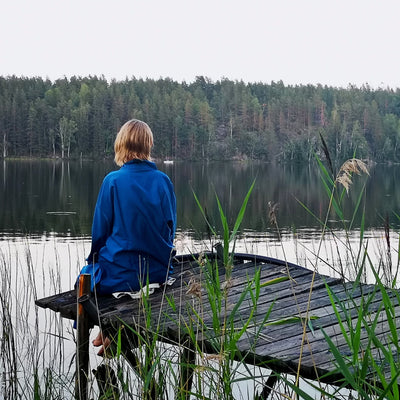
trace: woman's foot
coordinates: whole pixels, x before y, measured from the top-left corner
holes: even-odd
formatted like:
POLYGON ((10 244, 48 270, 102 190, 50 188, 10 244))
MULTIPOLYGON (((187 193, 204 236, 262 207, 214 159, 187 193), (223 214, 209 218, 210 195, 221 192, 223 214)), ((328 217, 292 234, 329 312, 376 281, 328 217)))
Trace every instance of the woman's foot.
POLYGON ((103 338, 102 331, 99 331, 99 332, 97 336, 92 342, 92 344, 96 347, 101 346, 103 343, 103 338))
POLYGON ((106 354, 109 349, 109 347, 111 343, 110 339, 107 337, 105 337, 103 341, 102 346, 98 352, 97 355, 101 356, 103 357, 107 355, 109 356, 111 354, 106 354))
POLYGON ((106 351, 109 347, 111 343, 110 339, 107 337, 103 337, 103 335, 101 331, 99 331, 99 333, 95 339, 93 340, 92 344, 96 347, 102 346, 98 352, 97 354, 100 356, 104 356, 106 351))

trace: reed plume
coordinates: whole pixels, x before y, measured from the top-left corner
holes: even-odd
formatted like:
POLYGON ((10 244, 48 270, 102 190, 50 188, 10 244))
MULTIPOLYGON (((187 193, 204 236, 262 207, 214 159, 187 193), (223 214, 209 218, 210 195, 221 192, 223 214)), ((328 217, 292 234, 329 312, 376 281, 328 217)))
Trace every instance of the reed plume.
POLYGON ((352 176, 355 172, 355 174, 359 175, 363 172, 369 175, 369 173, 366 164, 361 160, 356 158, 352 158, 344 162, 339 171, 336 178, 336 183, 340 183, 345 189, 347 194, 352 183, 352 176))
POLYGON ((277 217, 278 203, 274 203, 271 201, 269 201, 268 204, 268 217, 271 224, 276 226, 277 224, 277 217))

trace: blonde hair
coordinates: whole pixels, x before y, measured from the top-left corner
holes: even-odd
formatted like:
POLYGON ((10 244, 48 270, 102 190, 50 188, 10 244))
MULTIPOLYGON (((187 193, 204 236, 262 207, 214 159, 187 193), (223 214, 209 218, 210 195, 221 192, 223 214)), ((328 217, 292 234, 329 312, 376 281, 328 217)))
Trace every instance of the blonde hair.
POLYGON ((149 160, 152 146, 153 146, 153 135, 149 126, 143 121, 133 119, 126 122, 121 128, 116 137, 114 145, 115 157, 114 159, 117 165, 121 166, 125 163, 134 159, 149 160))

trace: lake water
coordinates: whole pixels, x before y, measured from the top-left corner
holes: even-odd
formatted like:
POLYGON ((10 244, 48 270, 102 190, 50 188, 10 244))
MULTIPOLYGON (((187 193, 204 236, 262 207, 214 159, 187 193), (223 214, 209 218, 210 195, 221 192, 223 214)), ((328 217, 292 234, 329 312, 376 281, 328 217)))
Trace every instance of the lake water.
MULTIPOLYGON (((283 166, 263 163, 226 162, 207 163, 176 162, 172 164, 157 163, 158 168, 169 175, 174 184, 177 200, 178 225, 175 243, 178 253, 188 253, 210 248, 216 241, 209 239, 206 224, 193 195, 195 193, 213 225, 220 231, 221 227, 216 198, 217 195, 232 228, 244 198, 254 179, 255 184, 238 237, 236 250, 281 258, 286 257, 289 261, 314 266, 313 254, 319 247, 324 259, 335 264, 337 258, 336 247, 347 241, 358 243, 362 211, 365 216, 365 238, 369 239, 369 248, 380 252, 387 242, 383 242, 385 219, 391 226, 391 245, 397 248, 397 233, 399 226, 400 186, 396 185, 400 172, 400 166, 386 166, 376 165, 370 168, 370 175, 355 176, 349 194, 342 197, 346 223, 342 223, 332 210, 327 217, 329 199, 322 184, 319 170, 316 166, 300 165, 283 166), (276 225, 270 222, 268 204, 277 204, 276 225), (319 221, 327 219, 329 228, 321 247, 321 225, 319 221), (365 187, 365 193, 362 198, 359 211, 351 224, 353 213, 360 195, 365 187)), ((84 161, 80 162, 24 160, 20 161, 3 161, 0 166, 0 246, 10 248, 10 242, 17 243, 41 244, 61 251, 66 245, 70 254, 80 250, 79 259, 83 262, 88 248, 93 212, 99 188, 105 175, 116 167, 112 161, 96 162, 84 161)), ((340 256, 347 257, 348 250, 345 246, 340 256)), ((71 281, 65 278, 66 290, 71 281)))
MULTIPOLYGON (((376 165, 370 168, 370 175, 355 176, 349 193, 343 195, 344 222, 331 210, 328 214, 329 200, 321 180, 319 169, 315 166, 284 166, 261 163, 228 162, 208 163, 176 162, 172 164, 157 163, 158 168, 168 174, 174 184, 177 199, 178 223, 175 245, 179 254, 209 250, 218 239, 209 237, 206 224, 193 195, 195 193, 213 225, 220 233, 221 227, 216 199, 217 195, 232 228, 244 198, 254 180, 255 184, 237 239, 236 251, 270 256, 294 262, 330 275, 344 274, 351 279, 356 274, 358 266, 354 264, 360 243, 361 213, 365 215, 363 244, 378 269, 382 260, 393 268, 391 274, 397 269, 400 222, 396 215, 400 214, 400 187, 397 183, 400 172, 400 166, 386 166, 376 165), (268 204, 276 204, 276 223, 271 225, 268 204), (321 221, 328 220, 328 228, 323 236, 321 221), (353 219, 353 211, 358 203, 360 210, 353 219), (385 234, 385 220, 391 229, 385 234), (360 194, 365 191, 360 201, 360 194)), ((42 297, 72 288, 75 278, 89 251, 91 223, 98 190, 105 175, 117 167, 110 161, 99 162, 73 161, 6 160, 0 162, 0 271, 3 297, 15 302, 17 325, 29 324, 25 330, 38 329, 42 332, 41 341, 48 341, 47 331, 53 330, 52 316, 34 313, 29 305, 22 309, 18 305, 22 295, 31 306, 35 297, 42 297), (34 283, 32 293, 26 293, 27 280, 34 283)), ((75 347, 70 337, 56 358, 52 352, 59 344, 46 345, 47 359, 56 360, 71 359, 75 347)), ((61 337, 65 335, 66 325, 58 320, 56 330, 61 337)), ((392 276, 383 268, 381 272, 389 283, 392 276)), ((365 272, 365 281, 373 281, 372 274, 365 272)))

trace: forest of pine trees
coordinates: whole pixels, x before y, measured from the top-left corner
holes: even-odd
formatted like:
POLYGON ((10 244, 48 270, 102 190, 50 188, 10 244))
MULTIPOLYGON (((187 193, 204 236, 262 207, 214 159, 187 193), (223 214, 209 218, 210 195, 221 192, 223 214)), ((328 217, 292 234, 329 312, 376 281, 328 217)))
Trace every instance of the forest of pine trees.
POLYGON ((168 79, 127 79, 123 81, 108 81, 103 77, 75 77, 55 80, 9 76, 0 78, 0 157, 22 157, 103 158, 112 156, 114 138, 121 125, 130 118, 137 118, 146 121, 152 129, 155 137, 154 158, 204 160, 251 159, 284 162, 291 161, 308 162, 321 147, 320 135, 324 138, 333 159, 339 162, 351 157, 366 158, 379 162, 400 162, 400 90, 372 89, 367 86, 342 88, 309 85, 285 86, 282 82, 260 83, 248 83, 223 79, 215 82, 201 76, 191 83, 181 83, 168 79))

